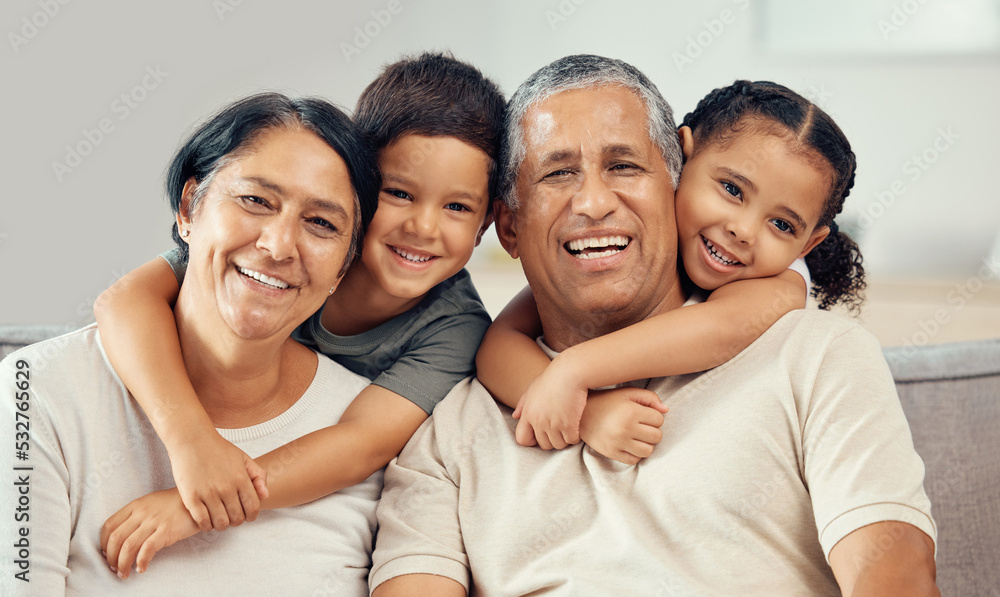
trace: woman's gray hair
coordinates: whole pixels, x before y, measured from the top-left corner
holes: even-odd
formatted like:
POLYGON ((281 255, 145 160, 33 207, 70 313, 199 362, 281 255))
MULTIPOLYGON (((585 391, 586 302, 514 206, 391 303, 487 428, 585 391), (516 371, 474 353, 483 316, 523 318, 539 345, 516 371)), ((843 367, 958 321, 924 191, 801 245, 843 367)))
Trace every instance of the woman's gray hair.
POLYGON ((516 181, 518 172, 527 153, 522 120, 531 106, 559 92, 595 86, 620 85, 633 91, 646 105, 650 138, 659 149, 667 165, 675 189, 679 179, 682 163, 682 155, 672 109, 649 79, 640 71, 631 65, 620 60, 591 55, 574 55, 559 59, 536 71, 517 90, 507 104, 505 130, 502 142, 500 165, 503 169, 500 184, 500 196, 511 210, 517 210, 516 181))

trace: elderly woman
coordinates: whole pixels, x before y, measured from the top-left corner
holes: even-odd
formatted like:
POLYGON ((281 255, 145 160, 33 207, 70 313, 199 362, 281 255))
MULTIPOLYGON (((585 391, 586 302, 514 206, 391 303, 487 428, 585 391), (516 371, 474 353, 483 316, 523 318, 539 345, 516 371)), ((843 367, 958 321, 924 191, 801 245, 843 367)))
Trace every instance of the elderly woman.
MULTIPOLYGON (((317 99, 291 100, 275 93, 250 97, 229 106, 196 131, 175 157, 167 185, 177 222, 175 238, 190 256, 175 311, 187 371, 209 416, 225 437, 253 457, 335 422, 367 381, 290 339, 291 332, 321 305, 338 283, 357 246, 363 221, 373 214, 378 183, 373 160, 349 119, 332 105, 317 99)), ((5 383, 22 382, 16 396, 2 400, 3 438, 16 441, 27 458, 18 460, 5 440, 4 469, 16 473, 0 490, 7 511, 0 518, 0 533, 6 546, 0 592, 4 595, 227 595, 231 594, 365 595, 381 472, 355 486, 306 505, 261 514, 257 522, 221 533, 202 534, 162 552, 151 569, 124 582, 109 571, 99 547, 101 524, 127 501, 155 491, 177 516, 188 516, 175 493, 168 456, 149 422, 108 363, 96 327, 92 326, 14 353, 0 365, 5 383)))

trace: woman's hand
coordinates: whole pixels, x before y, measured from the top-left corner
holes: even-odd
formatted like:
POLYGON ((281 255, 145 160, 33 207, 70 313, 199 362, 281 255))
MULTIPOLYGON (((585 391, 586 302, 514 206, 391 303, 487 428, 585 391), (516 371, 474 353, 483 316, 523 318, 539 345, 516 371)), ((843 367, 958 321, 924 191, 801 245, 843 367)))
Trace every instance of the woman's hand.
POLYGON ((213 529, 220 531, 256 519, 260 508, 260 500, 268 496, 266 485, 266 471, 241 450, 214 431, 169 451, 174 479, 184 505, 200 529, 206 532, 213 529))
POLYGON ((603 456, 628 464, 635 464, 652 454, 654 448, 662 439, 661 428, 667 408, 656 394, 649 390, 627 386, 614 389, 592 391, 580 423, 580 434, 586 444, 603 456))
POLYGON ((164 548, 197 533, 199 529, 184 506, 176 489, 170 489, 152 493, 131 502, 107 520, 101 530, 101 549, 112 571, 124 579, 129 577, 134 562, 138 572, 145 572, 155 553, 164 548))
POLYGON ((517 442, 525 446, 537 445, 544 449, 562 449, 580 441, 580 421, 587 403, 588 388, 581 385, 580 376, 573 368, 572 364, 560 355, 556 357, 530 385, 522 396, 512 416, 519 420, 515 435, 517 442))

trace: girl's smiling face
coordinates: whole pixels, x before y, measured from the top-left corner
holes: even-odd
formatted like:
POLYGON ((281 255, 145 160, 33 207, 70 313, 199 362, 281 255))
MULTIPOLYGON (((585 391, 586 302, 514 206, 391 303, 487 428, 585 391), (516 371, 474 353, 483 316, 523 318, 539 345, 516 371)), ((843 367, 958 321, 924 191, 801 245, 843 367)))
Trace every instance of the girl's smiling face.
POLYGON ((714 141, 696 148, 690 128, 682 127, 679 133, 686 160, 676 192, 676 212, 680 251, 686 273, 699 288, 713 290, 731 281, 773 276, 785 270, 796 259, 805 255, 828 235, 829 228, 816 226, 832 185, 830 168, 821 157, 811 150, 798 151, 794 140, 789 136, 757 130, 752 125, 744 127, 724 143, 714 141))

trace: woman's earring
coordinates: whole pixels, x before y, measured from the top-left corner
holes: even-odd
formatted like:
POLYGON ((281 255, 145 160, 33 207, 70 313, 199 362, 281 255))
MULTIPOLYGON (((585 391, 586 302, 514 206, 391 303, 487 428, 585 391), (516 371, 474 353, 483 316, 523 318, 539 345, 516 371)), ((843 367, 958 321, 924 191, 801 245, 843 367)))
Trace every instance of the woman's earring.
POLYGON ((334 293, 335 287, 331 287, 330 292, 329 290, 329 295, 332 295, 334 293))
POLYGON ((187 238, 189 235, 190 234, 190 230, 188 229, 184 229, 180 232, 180 236, 183 238, 187 238))

